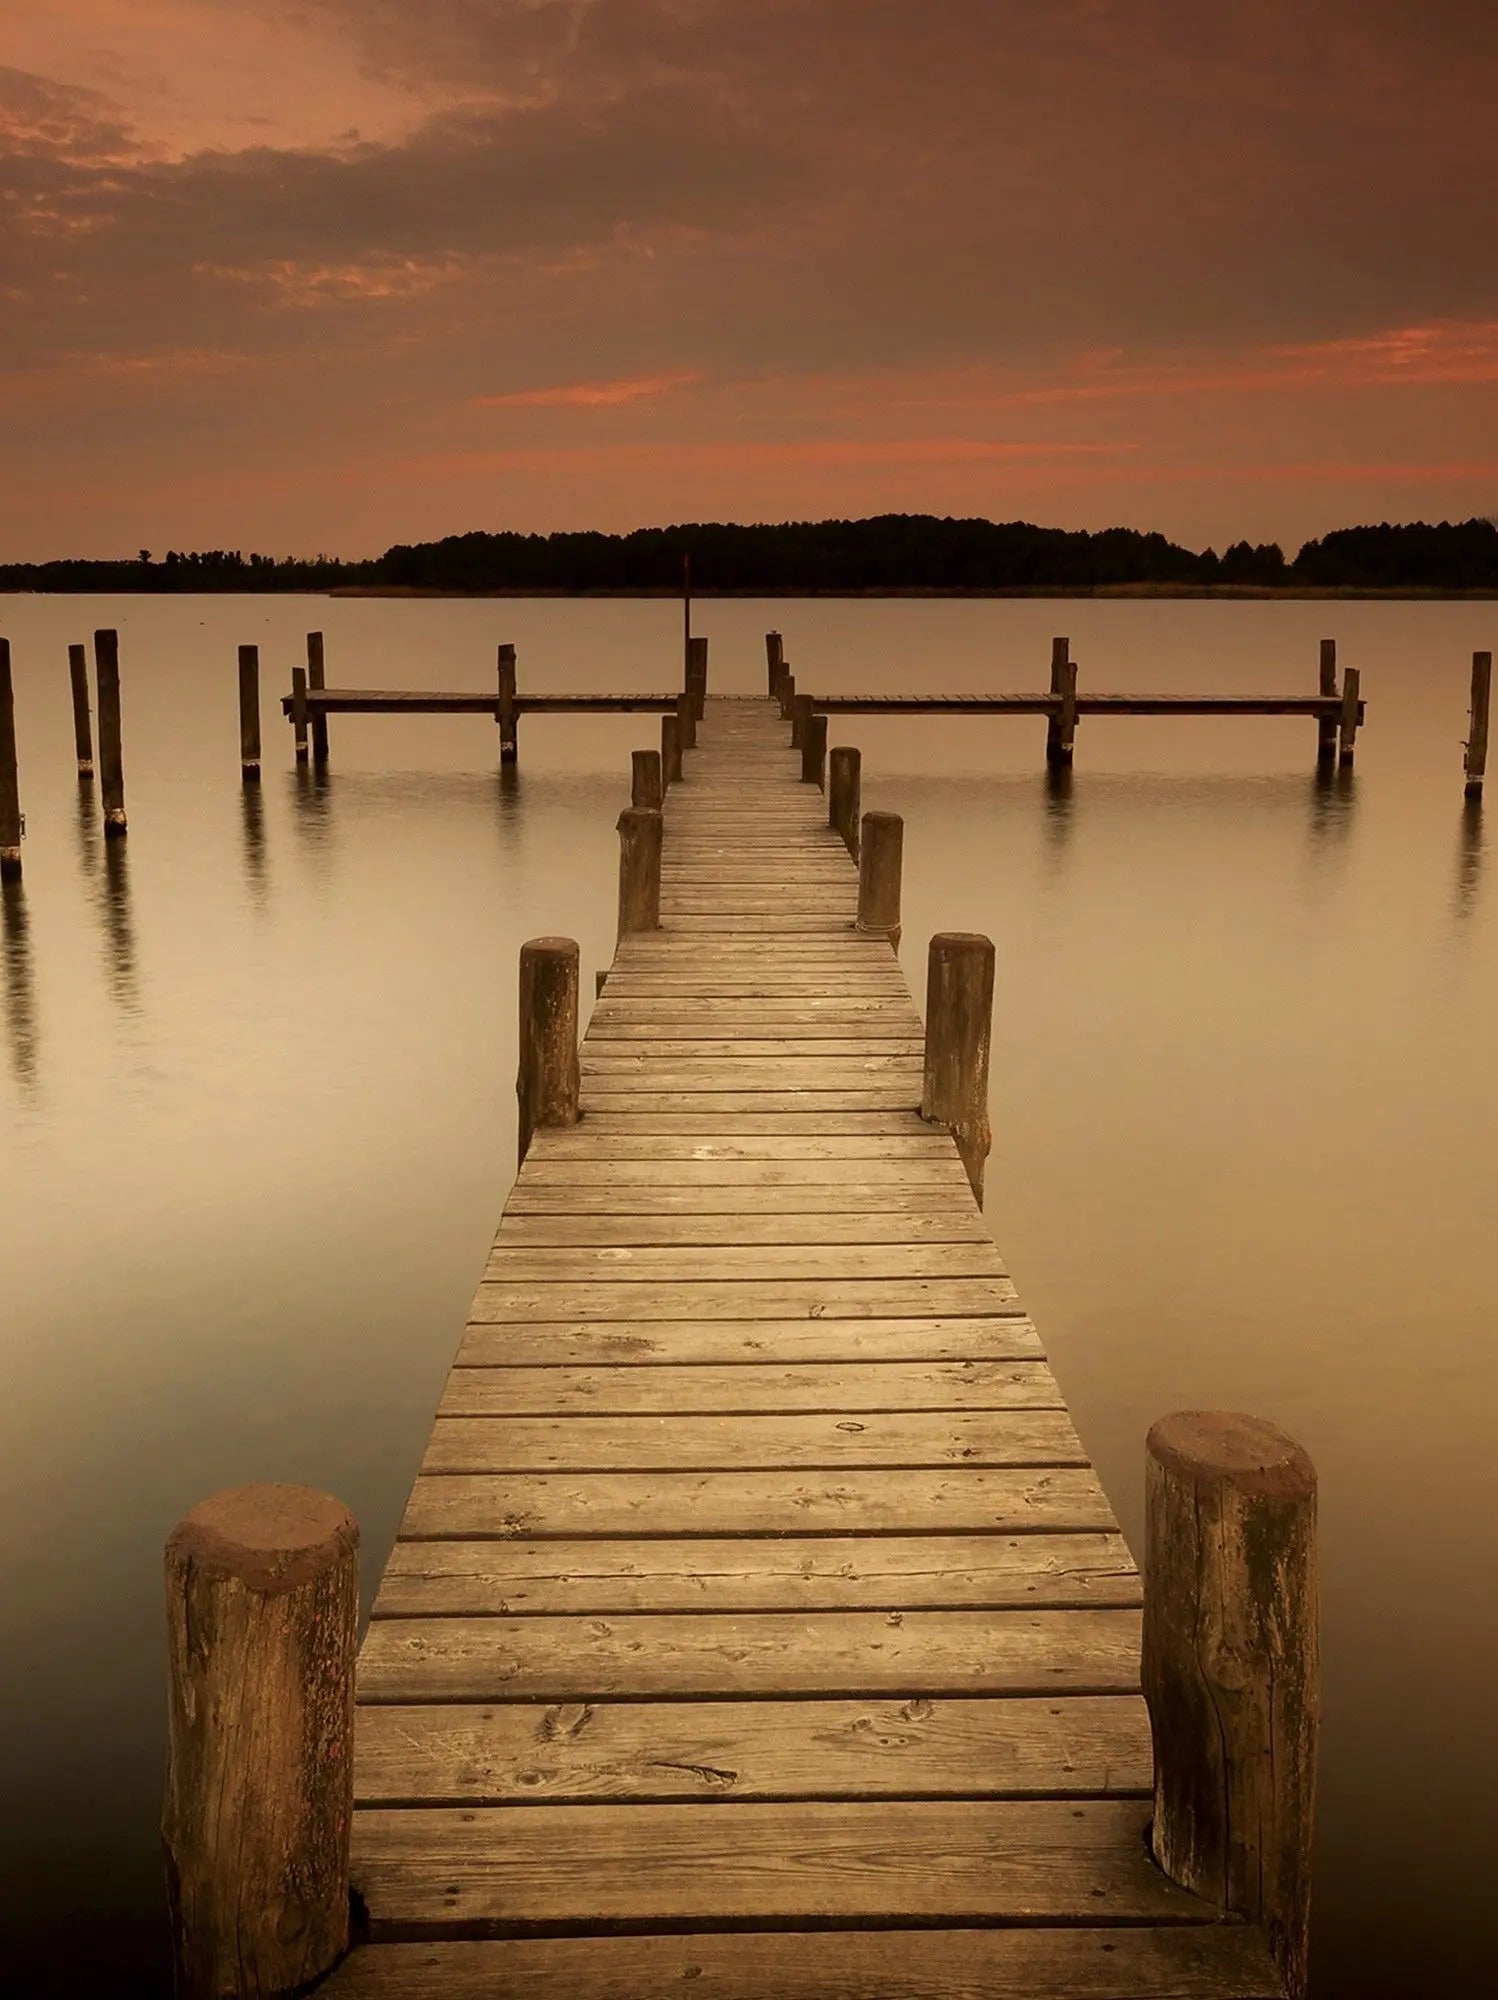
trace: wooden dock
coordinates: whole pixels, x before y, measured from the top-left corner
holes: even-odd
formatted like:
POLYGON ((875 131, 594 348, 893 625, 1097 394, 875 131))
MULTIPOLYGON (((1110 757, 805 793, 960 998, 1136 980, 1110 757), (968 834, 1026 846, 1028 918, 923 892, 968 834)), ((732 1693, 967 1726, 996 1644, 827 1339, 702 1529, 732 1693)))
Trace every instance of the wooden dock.
POLYGON ((377 1599, 358 1664, 351 1880, 363 1939, 321 1990, 342 2000, 642 1999, 687 1992, 719 2000, 911 2000, 950 1996, 1267 2000, 1284 1992, 1260 1932, 1169 1880, 1149 1856, 1151 1733, 1140 1689, 1140 1578, 980 1212, 952 1136, 921 1120, 922 1026, 888 940, 855 932, 858 873, 769 702, 709 700, 686 780, 667 793, 659 931, 624 937, 581 1045, 581 1123, 536 1131, 508 1202, 377 1599))

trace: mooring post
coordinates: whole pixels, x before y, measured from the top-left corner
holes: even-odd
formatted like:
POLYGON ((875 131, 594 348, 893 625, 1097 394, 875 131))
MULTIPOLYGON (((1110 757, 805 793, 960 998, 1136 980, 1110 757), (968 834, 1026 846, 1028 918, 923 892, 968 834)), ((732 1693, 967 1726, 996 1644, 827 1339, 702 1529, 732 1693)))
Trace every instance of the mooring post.
POLYGON ((1156 1861, 1171 1879, 1243 1920, 1262 1926, 1291 2000, 1305 1994, 1311 1846, 1319 1714, 1319 1669, 1315 1470, 1305 1451, 1276 1426, 1251 1416, 1190 1410, 1155 1423, 1148 1436, 1142 1678, 1152 1724, 1155 1772, 1152 1844, 1156 1861))
POLYGON ((1075 727, 1075 699, 1076 685, 1075 668, 1069 658, 1069 638, 1060 635, 1052 640, 1050 692, 1058 704, 1047 716, 1046 761, 1052 767, 1068 767, 1072 764, 1075 727))
POLYGON ((830 751, 828 786, 828 824, 840 834, 853 858, 858 858, 861 781, 861 752, 857 747, 837 746, 830 751))
POLYGON ((291 712, 294 735, 295 758, 298 765, 308 762, 308 732, 307 671, 305 667, 294 667, 292 671, 292 703, 291 712))
POLYGON ((767 667, 768 694, 772 698, 776 695, 779 676, 783 668, 783 636, 777 631, 772 630, 765 635, 767 667))
POLYGON ((23 822, 20 806, 17 747, 15 727, 11 651, 9 640, 0 638, 0 880, 19 880, 22 873, 21 847, 23 822))
POLYGON ((1464 794, 1469 800, 1482 798, 1488 737, 1492 663, 1491 651, 1475 651, 1473 655, 1468 735, 1464 758, 1465 783, 1464 794))
POLYGON ((814 783, 825 790, 828 720, 825 714, 811 713, 804 719, 801 749, 802 758, 801 771, 801 782, 814 783))
POLYGON ((779 699, 781 720, 788 721, 792 719, 796 688, 794 676, 788 669, 782 672, 779 685, 779 699))
POLYGON ((897 950, 901 933, 901 897, 903 822, 898 814, 876 811, 862 814, 859 853, 859 877, 856 928, 860 933, 886 936, 897 950))
POLYGON ((679 715, 674 712, 661 716, 661 755, 663 791, 674 783, 680 782, 682 774, 679 715))
POLYGON ((632 753, 632 784, 631 803, 633 807, 660 811, 663 803, 662 753, 654 750, 637 750, 632 753))
MULTIPOLYGON (((1328 712, 1318 717, 1317 756, 1317 771, 1329 771, 1336 762, 1338 726, 1338 715, 1328 712)), ((1337 643, 1335 639, 1324 639, 1320 641, 1319 660, 1319 693, 1323 699, 1334 702, 1338 697, 1337 674, 1337 643)))
POLYGON ((797 694, 792 703, 790 744, 793 749, 803 748, 808 723, 813 711, 813 697, 808 694, 797 694))
POLYGON ((101 800, 106 838, 121 837, 128 830, 124 803, 118 634, 114 629, 100 629, 94 633, 94 644, 101 783, 101 800))
MULTIPOLYGON (((324 634, 320 631, 306 634, 308 686, 309 692, 321 692, 325 690, 324 634)), ((313 765, 318 768, 325 768, 329 761, 329 739, 326 713, 320 710, 312 710, 310 718, 311 748, 313 765)))
POLYGON ((498 649, 498 721, 500 737, 500 761, 502 765, 516 763, 518 755, 518 723, 516 650, 514 644, 499 644, 498 649))
POLYGON ((81 644, 69 644, 68 651, 78 777, 82 781, 91 781, 94 775, 93 747, 88 689, 86 648, 81 644))
POLYGON ((169 1684, 167 1779, 162 1828, 179 2000, 252 2000, 304 1991, 338 1962, 348 1946, 354 1668, 358 1611, 358 1526, 338 1500, 302 1486, 269 1484, 224 1491, 200 1503, 172 1530, 165 1551, 169 1684))
POLYGON ((694 697, 697 721, 704 718, 708 679, 708 639, 703 636, 689 638, 687 685, 694 697))
POLYGON ((259 695, 259 651, 257 645, 240 645, 238 649, 238 678, 242 784, 258 784, 261 778, 261 725, 259 695))
POLYGON ((575 940, 543 936, 521 945, 519 976, 519 1067, 517 1077, 518 1123, 518 1160, 523 1163, 536 1128, 569 1125, 579 1122, 579 949, 575 940))
POLYGON ((660 929, 661 866, 663 841, 663 818, 659 809, 628 807, 621 813, 617 825, 620 841, 618 916, 618 937, 660 929))
POLYGON ((696 705, 694 695, 684 689, 677 699, 678 741, 680 749, 684 751, 696 749, 696 705))
POLYGON ((929 947, 921 1116, 951 1130, 977 1200, 982 1202, 986 1159, 990 1150, 989 1079, 995 948, 990 938, 978 934, 946 933, 932 937, 929 947))
POLYGON ((1360 671, 1354 667, 1344 670, 1339 735, 1338 758, 1339 767, 1350 767, 1354 760, 1354 748, 1359 719, 1360 671))

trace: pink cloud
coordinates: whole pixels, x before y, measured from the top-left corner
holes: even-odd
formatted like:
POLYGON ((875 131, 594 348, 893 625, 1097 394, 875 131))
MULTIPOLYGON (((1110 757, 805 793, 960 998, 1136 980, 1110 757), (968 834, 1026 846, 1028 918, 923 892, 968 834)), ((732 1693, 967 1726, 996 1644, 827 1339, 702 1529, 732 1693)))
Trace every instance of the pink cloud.
POLYGON ((630 378, 569 384, 507 393, 482 395, 473 399, 478 407, 613 407, 659 397, 702 380, 701 372, 681 371, 663 376, 630 378))

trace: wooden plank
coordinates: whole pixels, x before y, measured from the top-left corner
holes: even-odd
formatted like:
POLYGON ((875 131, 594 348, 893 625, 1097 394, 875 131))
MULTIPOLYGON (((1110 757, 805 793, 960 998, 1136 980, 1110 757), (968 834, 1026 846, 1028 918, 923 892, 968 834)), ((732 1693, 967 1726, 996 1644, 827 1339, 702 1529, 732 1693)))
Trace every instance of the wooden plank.
POLYGON ((658 1116, 646 1124, 631 1114, 595 1114, 587 1127, 594 1136, 629 1134, 740 1138, 746 1136, 831 1136, 864 1137, 873 1134, 912 1135, 931 1130, 912 1109, 891 1111, 866 1111, 828 1114, 814 1112, 739 1114, 726 1122, 711 1111, 680 1112, 658 1116))
POLYGON ((587 1366, 456 1368, 450 1373, 439 1411, 440 1416, 595 1415, 601 1412, 657 1415, 820 1412, 842 1415, 851 1411, 1064 1409, 1058 1387, 1043 1361, 875 1363, 863 1362, 797 1368, 775 1363, 682 1367, 587 1366))
POLYGON ((736 1120, 724 1120, 727 1129, 711 1136, 683 1136, 638 1130, 617 1120, 600 1132, 594 1125, 539 1130, 533 1139, 528 1159, 536 1163, 573 1158, 603 1160, 809 1160, 844 1162, 852 1160, 902 1161, 958 1160, 954 1143, 946 1130, 915 1120, 915 1129, 904 1128, 895 1135, 885 1130, 870 1134, 813 1135, 740 1132, 736 1120))
POLYGON ((595 1082, 583 1090, 580 1101, 583 1114, 632 1112, 650 1118, 683 1110, 711 1108, 721 1114, 773 1110, 819 1109, 826 1111, 854 1111, 873 1107, 897 1110, 912 1109, 912 1085, 869 1081, 857 1089, 818 1089, 807 1086, 780 1092, 772 1090, 626 1090, 606 1088, 595 1082))
POLYGON ((636 1415, 603 1413, 586 1416, 440 1416, 435 1422, 422 1464, 423 1474, 619 1472, 798 1468, 1087 1465, 1066 1412, 1049 1407, 925 1412, 861 1411, 857 1417, 841 1413, 636 1415))
POLYGON ((988 1244, 990 1240, 978 1211, 940 1210, 926 1213, 858 1214, 824 1213, 768 1214, 756 1211, 725 1214, 678 1213, 637 1216, 507 1212, 496 1240, 499 1247, 530 1244, 646 1246, 653 1245, 846 1244, 959 1242, 988 1244))
POLYGON ((1141 1698, 1125 1695, 1041 1699, 987 1698, 707 1702, 359 1706, 356 1725, 355 1794, 357 1803, 385 1806, 789 1798, 1143 1796, 1152 1788, 1152 1754, 1148 1718, 1141 1698))
POLYGON ((899 1317, 928 1314, 934 1317, 1000 1315, 1018 1310, 1017 1294, 1009 1279, 995 1277, 915 1279, 839 1278, 834 1280, 736 1281, 722 1283, 558 1282, 547 1284, 481 1283, 470 1310, 473 1323, 533 1323, 541 1321, 750 1319, 899 1317))
POLYGON ((746 1066, 752 1062, 782 1064, 809 1059, 843 1069, 849 1061, 884 1066, 913 1059, 918 1069, 924 1056, 924 1039, 881 1024, 853 1036, 806 1038, 743 1035, 734 1040, 681 1038, 656 1033, 646 1045, 632 1044, 621 1049, 616 1040, 590 1036, 582 1057, 585 1068, 595 1075, 619 1074, 657 1064, 669 1069, 720 1062, 746 1066))
MULTIPOLYGON (((522 1181, 511 1193, 505 1215, 551 1213, 578 1214, 741 1214, 756 1207, 766 1213, 781 1213, 787 1196, 739 1184, 685 1188, 639 1183, 621 1187, 560 1181, 522 1181)), ((964 1199, 943 1183, 911 1185, 870 1185, 860 1180, 840 1184, 830 1182, 798 1184, 794 1190, 794 1207, 803 1214, 864 1214, 876 1209, 892 1215, 904 1213, 978 1213, 969 1190, 964 1199)))
POLYGON ((820 1279, 838 1282, 855 1262, 860 1279, 1006 1277, 998 1251, 987 1241, 936 1244, 885 1242, 850 1244, 567 1246, 520 1245, 501 1237, 485 1271, 486 1282, 511 1285, 567 1282, 678 1283, 820 1279))
POLYGON ((609 1474, 422 1475, 415 1480, 399 1532, 402 1539, 581 1537, 590 1535, 691 1537, 754 1534, 1116 1532, 1117 1524, 1094 1474, 1088 1469, 879 1470, 609 1474))
POLYGON ((458 1352, 458 1364, 470 1367, 602 1363, 613 1365, 712 1364, 776 1360, 786 1363, 905 1360, 1020 1359, 1041 1356, 1040 1341, 1029 1319, 1016 1317, 770 1321, 469 1324, 458 1352))
POLYGON ((632 1612, 813 1611, 1140 1605, 1140 1581, 1127 1547, 1117 1533, 923 1536, 783 1536, 767 1539, 396 1542, 375 1601, 373 1616, 589 1614, 619 1615, 632 1612))
POLYGON ((1182 1923, 1207 1921, 1217 1913, 1168 1881, 1146 1855, 1147 1806, 1141 1801, 880 1801, 876 1804, 829 1802, 692 1805, 360 1810, 354 1822, 354 1882, 367 1907, 372 1937, 570 1925, 748 1922, 829 1922, 1182 1923))
POLYGON ((1282 2000, 1283 1991, 1260 1934, 1237 1925, 1158 1928, 835 1930, 567 1937, 370 1946, 355 1951, 322 1989, 333 2000, 679 2000, 688 1991, 699 2000, 1282 2000))
MULTIPOLYGON (((790 1189, 837 1179, 843 1171, 838 1158, 697 1157, 672 1162, 671 1182, 684 1190, 712 1186, 790 1189)), ((538 1148, 534 1159, 528 1159, 520 1180, 523 1185, 611 1186, 649 1185, 661 1179, 660 1167, 648 1158, 631 1159, 575 1157, 538 1148)), ((862 1186, 906 1187, 921 1186, 960 1189, 967 1179, 953 1148, 921 1149, 909 1157, 861 1160, 856 1171, 862 1186)))

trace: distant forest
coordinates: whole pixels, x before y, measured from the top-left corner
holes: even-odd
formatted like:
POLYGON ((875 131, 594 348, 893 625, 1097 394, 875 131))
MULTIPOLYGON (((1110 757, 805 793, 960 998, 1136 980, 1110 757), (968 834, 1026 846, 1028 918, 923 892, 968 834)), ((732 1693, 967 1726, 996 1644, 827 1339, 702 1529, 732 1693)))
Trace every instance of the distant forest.
POLYGON ((1290 562, 1278 544, 1233 543, 1223 551, 1192 552, 1159 534, 1120 528, 1093 533, 927 515, 886 515, 867 519, 757 525, 699 524, 637 530, 626 534, 473 532, 433 542, 394 546, 374 560, 275 558, 236 551, 140 552, 134 560, 67 559, 33 564, 0 564, 0 591, 311 592, 346 589, 485 594, 671 593, 681 588, 683 557, 690 557, 694 592, 783 594, 1076 592, 1124 587, 1464 591, 1498 593, 1498 528, 1492 520, 1350 527, 1306 543, 1290 562))

